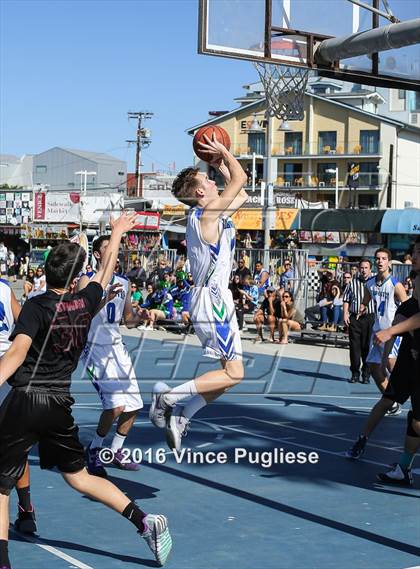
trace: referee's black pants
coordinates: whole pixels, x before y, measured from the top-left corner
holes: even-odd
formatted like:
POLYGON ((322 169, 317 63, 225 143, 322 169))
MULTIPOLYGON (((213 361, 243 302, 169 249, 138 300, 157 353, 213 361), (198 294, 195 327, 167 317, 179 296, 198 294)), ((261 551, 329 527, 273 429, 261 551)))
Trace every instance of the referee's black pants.
POLYGON ((353 313, 350 317, 349 333, 350 355, 350 369, 353 374, 360 374, 360 363, 362 360, 362 371, 367 370, 366 360, 370 349, 370 340, 375 317, 374 314, 370 314, 362 316, 357 319, 353 313))

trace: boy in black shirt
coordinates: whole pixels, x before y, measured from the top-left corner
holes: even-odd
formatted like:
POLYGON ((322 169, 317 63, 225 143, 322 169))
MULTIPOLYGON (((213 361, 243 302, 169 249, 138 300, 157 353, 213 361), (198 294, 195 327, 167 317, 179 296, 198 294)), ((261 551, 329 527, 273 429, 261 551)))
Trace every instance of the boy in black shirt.
POLYGON ((10 492, 23 473, 28 454, 33 445, 39 442, 40 468, 58 467, 67 483, 80 492, 114 509, 132 522, 153 552, 158 563, 164 564, 172 547, 166 518, 161 515, 147 515, 108 480, 89 475, 85 467, 84 453, 71 412, 71 407, 74 402, 70 395, 71 374, 76 369, 79 357, 86 341, 91 321, 101 302, 104 288, 111 279, 122 235, 135 225, 136 214, 124 214, 112 224, 112 232, 102 267, 86 288, 74 295, 67 292, 82 269, 86 253, 78 245, 67 242, 54 248, 50 253, 46 262, 47 292, 26 302, 21 312, 11 338, 14 342, 0 361, 0 386, 7 380, 13 388, 0 408, 0 568, 10 569, 7 549, 8 527, 8 502, 10 492))

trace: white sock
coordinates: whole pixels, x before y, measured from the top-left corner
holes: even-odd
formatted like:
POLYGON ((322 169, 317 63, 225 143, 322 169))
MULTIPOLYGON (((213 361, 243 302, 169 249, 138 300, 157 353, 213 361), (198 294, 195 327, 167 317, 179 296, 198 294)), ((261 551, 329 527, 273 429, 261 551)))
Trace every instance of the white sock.
POLYGON ((94 449, 97 448, 101 448, 105 437, 103 437, 99 436, 97 432, 96 432, 94 437, 91 443, 90 448, 94 449))
POLYGON ((117 431, 114 436, 113 441, 112 439, 111 449, 113 452, 117 452, 119 450, 124 447, 124 443, 126 439, 126 435, 122 435, 117 432, 119 431, 117 431))
POLYGON ((203 396, 197 393, 191 400, 187 402, 183 408, 182 413, 187 419, 191 419, 200 409, 207 405, 207 402, 203 396))
POLYGON ((164 400, 167 404, 171 406, 175 406, 178 402, 188 397, 193 396, 197 394, 197 390, 194 379, 178 386, 174 388, 168 393, 164 394, 164 400))

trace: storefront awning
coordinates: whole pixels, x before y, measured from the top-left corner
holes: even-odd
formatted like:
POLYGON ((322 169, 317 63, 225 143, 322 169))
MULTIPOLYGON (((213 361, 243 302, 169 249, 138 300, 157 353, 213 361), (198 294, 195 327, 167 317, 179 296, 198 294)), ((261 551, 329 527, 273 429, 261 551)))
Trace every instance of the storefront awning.
POLYGON ((407 208, 403 210, 387 210, 383 217, 381 225, 381 233, 388 234, 420 234, 420 209, 416 208, 407 208))
POLYGON ((322 210, 317 210, 303 209, 300 213, 300 229, 304 230, 321 231, 363 232, 381 232, 381 223, 385 210, 332 209, 322 210))

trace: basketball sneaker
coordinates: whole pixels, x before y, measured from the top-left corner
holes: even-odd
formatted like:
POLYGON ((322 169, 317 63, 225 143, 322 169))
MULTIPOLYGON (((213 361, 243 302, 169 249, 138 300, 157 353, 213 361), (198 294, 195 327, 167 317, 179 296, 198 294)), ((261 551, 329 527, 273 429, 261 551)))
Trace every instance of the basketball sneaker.
POLYGON ((164 395, 170 391, 170 387, 166 383, 162 382, 157 382, 153 388, 152 396, 152 400, 149 412, 149 419, 156 427, 163 428, 165 427, 167 422, 167 418, 171 410, 171 406, 168 405, 164 400, 164 395))
POLYGON ((351 378, 347 381, 350 383, 358 383, 359 381, 360 374, 358 373, 352 373, 351 378))
POLYGON ((107 473, 100 458, 100 448, 91 448, 91 442, 86 448, 85 455, 86 459, 87 467, 89 474, 103 478, 107 478, 107 473))
POLYGON ((145 527, 144 533, 139 533, 143 539, 144 539, 154 555, 157 562, 160 566, 163 566, 168 558, 172 547, 172 539, 168 527, 167 518, 162 515, 147 514, 143 520, 145 527))
POLYGON ((345 457, 347 458, 354 459, 358 459, 364 454, 366 445, 367 443, 367 437, 363 435, 360 435, 358 439, 354 444, 351 449, 350 449, 345 453, 345 457))
POLYGON ((182 413, 182 407, 177 408, 179 409, 175 408, 171 414, 167 423, 166 438, 168 447, 172 450, 180 451, 181 447, 182 437, 186 437, 190 424, 190 420, 185 417, 182 413))
POLYGON ((36 533, 37 529, 36 522, 34 507, 29 511, 24 510, 18 503, 18 516, 15 522, 14 521, 14 526, 16 530, 22 533, 26 533, 30 534, 32 533, 36 533))
POLYGON ((112 463, 118 468, 122 470, 131 471, 137 471, 140 469, 140 465, 129 459, 125 456, 122 449, 115 452, 114 457, 112 463))
POLYGON ((396 416, 401 414, 401 406, 398 402, 394 402, 391 408, 386 412, 386 416, 396 416))
POLYGON ((411 469, 404 469, 397 463, 395 463, 390 471, 385 473, 381 473, 377 475, 377 479, 382 482, 390 484, 394 484, 408 486, 413 486, 413 478, 411 469))

